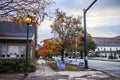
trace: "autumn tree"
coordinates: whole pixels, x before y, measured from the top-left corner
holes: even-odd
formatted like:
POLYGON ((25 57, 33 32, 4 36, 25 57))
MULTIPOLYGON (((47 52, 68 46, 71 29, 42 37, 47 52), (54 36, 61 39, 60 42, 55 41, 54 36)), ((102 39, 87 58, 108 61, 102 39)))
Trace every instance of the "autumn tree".
POLYGON ((56 10, 56 17, 53 23, 50 27, 51 27, 52 31, 59 40, 60 38, 61 44, 62 42, 61 47, 61 59, 64 63, 64 52, 67 51, 72 45, 72 48, 75 48, 75 35, 74 35, 76 31, 78 32, 78 36, 79 38, 82 34, 82 30, 83 32, 81 25, 81 17, 77 16, 79 17, 67 16, 64 12, 60 12, 59 10, 56 10))
POLYGON ((58 39, 54 38, 49 38, 51 39, 46 39, 41 42, 43 42, 43 46, 41 46, 38 50, 40 51, 38 51, 41 56, 47 56, 52 57, 50 56, 55 55, 59 53, 61 51, 59 51, 61 47, 60 46, 61 43, 58 39))
POLYGON ((42 46, 40 47, 39 47, 37 52, 39 56, 47 56, 46 49, 42 46))
MULTIPOLYGON (((87 33, 87 53, 89 53, 89 51, 94 51, 96 49, 97 45, 93 40, 91 35, 87 33)), ((83 59, 83 55, 84 47, 84 37, 82 41, 81 42, 81 43, 78 44, 78 50, 80 53, 80 58, 83 59)))
MULTIPOLYGON (((84 31, 83 28, 81 26, 81 18, 79 15, 78 17, 68 16, 63 12, 61 12, 58 10, 56 10, 56 17, 53 23, 50 27, 51 27, 52 31, 55 35, 56 37, 60 39, 62 44, 61 45, 61 59, 64 63, 64 52, 70 51, 71 52, 75 52, 75 50, 77 47, 79 51, 83 51, 84 49, 84 37, 83 39, 84 35, 83 36, 84 31), (77 38, 77 44, 78 44, 76 47, 76 39, 75 32, 76 32, 78 33, 77 38), (81 38, 83 38, 82 42, 81 39, 81 38)), ((88 51, 92 49, 92 50, 95 49, 94 41, 93 41, 91 36, 88 34, 87 33, 88 45, 88 51)))
POLYGON ((87 34, 87 40, 88 52, 91 50, 93 51, 97 48, 97 44, 93 41, 92 36, 89 34, 87 34))

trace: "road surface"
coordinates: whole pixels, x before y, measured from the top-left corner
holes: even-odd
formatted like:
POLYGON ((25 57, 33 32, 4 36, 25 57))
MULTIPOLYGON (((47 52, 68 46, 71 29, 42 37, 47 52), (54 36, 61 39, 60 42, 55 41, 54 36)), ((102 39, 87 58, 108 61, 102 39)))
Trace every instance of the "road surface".
POLYGON ((107 72, 115 75, 119 77, 120 77, 120 62, 111 62, 107 61, 93 60, 89 60, 88 62, 89 68, 93 68, 107 72))

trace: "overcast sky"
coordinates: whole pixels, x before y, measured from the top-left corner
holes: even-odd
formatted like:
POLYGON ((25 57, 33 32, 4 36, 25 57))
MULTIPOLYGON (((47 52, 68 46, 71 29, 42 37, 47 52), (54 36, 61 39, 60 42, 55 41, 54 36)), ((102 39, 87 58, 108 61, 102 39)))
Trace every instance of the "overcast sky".
MULTIPOLYGON (((91 34, 91 36, 96 37, 112 37, 120 35, 120 30, 119 32, 120 28, 120 0, 99 0, 88 10, 86 20, 87 18, 87 32, 91 34)), ((59 8, 60 11, 66 12, 67 15, 71 15, 78 16, 76 15, 83 16, 83 9, 85 9, 95 0, 54 0, 57 2, 52 6, 51 11, 51 13, 54 13, 54 10, 58 8, 59 8)), ((46 19, 41 25, 41 27, 39 27, 38 32, 38 44, 41 40, 49 38, 53 36, 53 34, 51 34, 51 30, 49 26, 51 23, 52 25, 52 21, 49 21, 49 19, 46 19)))

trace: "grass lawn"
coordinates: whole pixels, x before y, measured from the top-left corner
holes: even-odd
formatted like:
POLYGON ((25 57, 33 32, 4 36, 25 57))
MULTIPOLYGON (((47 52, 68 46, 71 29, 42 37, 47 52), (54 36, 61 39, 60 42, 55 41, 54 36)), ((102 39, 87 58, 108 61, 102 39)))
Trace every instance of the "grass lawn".
POLYGON ((48 65, 55 71, 80 71, 84 70, 84 67, 71 64, 65 63, 65 69, 59 69, 57 68, 57 64, 53 61, 46 61, 47 65, 48 65))

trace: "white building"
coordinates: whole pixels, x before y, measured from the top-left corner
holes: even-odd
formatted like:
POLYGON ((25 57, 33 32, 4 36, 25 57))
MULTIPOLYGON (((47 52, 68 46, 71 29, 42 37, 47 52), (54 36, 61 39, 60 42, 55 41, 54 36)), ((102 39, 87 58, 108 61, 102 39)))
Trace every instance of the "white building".
POLYGON ((120 54, 117 52, 120 51, 120 36, 116 36, 116 37, 109 38, 103 37, 93 37, 93 40, 96 42, 97 46, 96 50, 95 51, 96 56, 100 57, 104 57, 108 58, 112 57, 115 58, 119 58, 120 54))

